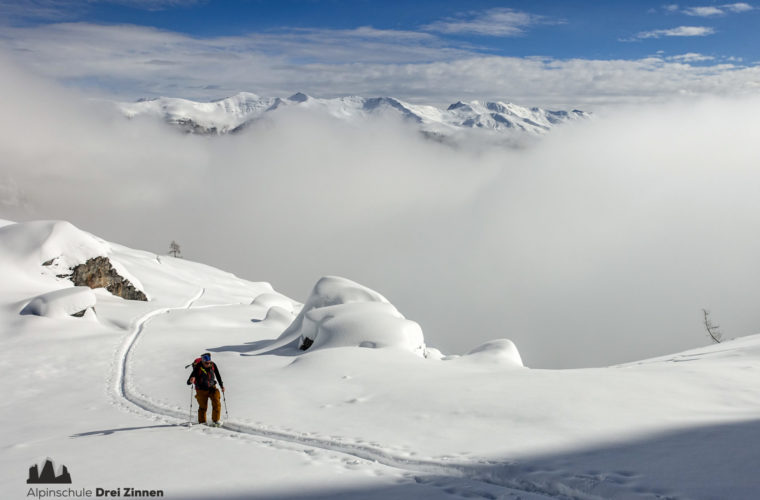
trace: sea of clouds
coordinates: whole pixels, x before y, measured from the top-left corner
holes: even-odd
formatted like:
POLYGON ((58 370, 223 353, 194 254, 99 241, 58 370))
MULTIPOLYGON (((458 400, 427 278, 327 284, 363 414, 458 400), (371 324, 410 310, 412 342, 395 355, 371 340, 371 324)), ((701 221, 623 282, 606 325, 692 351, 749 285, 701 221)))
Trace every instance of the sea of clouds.
POLYGON ((425 139, 411 125, 391 120, 370 121, 360 127, 298 110, 284 112, 231 136, 208 137, 183 134, 165 124, 146 119, 127 120, 111 105, 31 75, 3 56, 0 83, 0 218, 14 220, 63 219, 108 240, 165 255, 174 239, 186 258, 210 264, 254 281, 266 281, 296 300, 304 300, 319 276, 339 274, 377 290, 423 328, 427 344, 449 353, 462 353, 492 338, 513 339, 528 367, 571 367, 609 365, 708 344, 702 321, 702 308, 708 308, 727 337, 760 333, 760 172, 757 145, 760 99, 696 99, 656 105, 610 109, 583 124, 562 127, 520 150, 479 143, 454 147, 425 139))

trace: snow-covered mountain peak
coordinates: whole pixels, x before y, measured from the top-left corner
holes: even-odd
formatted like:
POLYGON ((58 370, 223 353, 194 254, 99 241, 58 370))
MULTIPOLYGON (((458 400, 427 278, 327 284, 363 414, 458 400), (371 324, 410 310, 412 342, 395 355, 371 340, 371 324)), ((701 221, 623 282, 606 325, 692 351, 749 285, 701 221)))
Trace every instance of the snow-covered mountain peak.
POLYGON ((288 101, 297 102, 295 103, 300 103, 308 101, 311 97, 301 92, 298 92, 288 97, 288 101))
POLYGON ((423 134, 444 138, 452 137, 463 130, 474 129, 500 134, 509 140, 521 135, 535 136, 545 134, 556 125, 589 117, 587 113, 580 111, 553 111, 535 107, 529 108, 499 101, 458 101, 444 109, 426 105, 412 104, 391 96, 371 97, 349 96, 325 99, 312 97, 302 92, 298 92, 286 98, 260 96, 254 93, 241 92, 233 96, 210 102, 197 102, 184 99, 163 97, 151 100, 143 100, 133 103, 118 103, 120 110, 128 117, 149 116, 161 118, 168 123, 180 127, 186 132, 217 135, 236 132, 250 124, 283 109, 296 107, 342 120, 353 121, 370 120, 376 117, 396 117, 417 126, 423 134))
POLYGON ((217 99, 210 102, 235 101, 241 102, 250 101, 255 101, 260 100, 263 98, 257 94, 250 92, 245 92, 243 91, 231 96, 224 98, 217 99))

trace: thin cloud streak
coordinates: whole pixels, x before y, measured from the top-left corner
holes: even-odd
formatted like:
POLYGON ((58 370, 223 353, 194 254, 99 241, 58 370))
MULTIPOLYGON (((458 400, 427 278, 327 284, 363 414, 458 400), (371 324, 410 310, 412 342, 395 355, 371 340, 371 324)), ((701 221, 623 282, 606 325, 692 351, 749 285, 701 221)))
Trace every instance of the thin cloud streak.
POLYGON ((745 3, 736 3, 732 4, 723 5, 722 7, 732 12, 739 13, 748 12, 756 9, 755 7, 749 4, 745 3))
POLYGON ((681 26, 675 28, 647 31, 638 33, 634 38, 639 40, 646 39, 668 37, 698 37, 707 36, 715 34, 715 29, 711 27, 699 26, 681 26))
POLYGON ((511 37, 523 35, 527 28, 539 24, 559 24, 563 22, 551 20, 545 16, 536 15, 508 8, 496 8, 481 12, 473 12, 434 22, 420 27, 424 31, 438 32, 448 34, 472 34, 495 37, 511 37))
POLYGON ((87 4, 82 2, 74 2, 63 0, 20 0, 16 1, 0 2, 0 19, 7 20, 17 23, 47 21, 62 22, 76 19, 86 11, 87 4))
POLYGON ((151 11, 157 11, 180 7, 188 7, 196 5, 208 3, 211 0, 104 0, 105 2, 151 11))
POLYGON ((724 16, 732 13, 736 14, 749 12, 756 9, 751 5, 746 3, 734 3, 732 4, 726 4, 718 6, 702 6, 685 8, 682 12, 687 15, 697 17, 713 17, 724 16))
POLYGON ((716 58, 712 56, 707 56, 702 54, 696 53, 686 53, 683 54, 672 56, 667 57, 667 60, 677 61, 686 63, 697 62, 712 61, 716 58))
MULTIPOLYGON (((47 21, 60 22, 78 19, 88 11, 91 6, 98 2, 91 0, 14 0, 0 3, 0 18, 4 18, 17 23, 47 21)), ((181 7, 186 7, 206 3, 207 0, 101 0, 102 2, 154 12, 181 7)))
POLYGON ((720 8, 711 6, 705 7, 692 7, 684 9, 684 13, 691 16, 703 17, 720 16, 725 15, 725 11, 720 8))

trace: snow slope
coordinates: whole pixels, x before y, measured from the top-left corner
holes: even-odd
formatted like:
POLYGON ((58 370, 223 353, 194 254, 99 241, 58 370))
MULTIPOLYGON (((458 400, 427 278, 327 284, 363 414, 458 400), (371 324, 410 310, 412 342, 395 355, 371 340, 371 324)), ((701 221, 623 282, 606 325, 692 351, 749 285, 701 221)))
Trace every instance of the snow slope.
MULTIPOLYGON (((208 266, 107 243, 64 222, 34 222, 0 226, 0 335, 3 347, 0 368, 12 381, 5 390, 0 483, 4 498, 28 498, 27 468, 50 457, 72 474, 72 488, 114 488, 163 489, 166 498, 492 498, 756 499, 760 453, 754 444, 760 435, 760 335, 669 356, 615 367, 577 370, 532 370, 522 366, 517 348, 506 339, 492 341, 462 356, 443 355, 427 345, 421 357, 394 328, 409 333, 410 324, 380 293, 336 276, 319 281, 304 306, 274 291, 269 284, 250 282, 208 266), (20 315, 32 298, 74 286, 44 270, 45 248, 64 249, 60 259, 73 261, 104 251, 142 284, 151 301, 126 301, 97 289, 94 317, 20 315), (222 429, 184 426, 191 412, 185 365, 205 351, 211 352, 225 380, 228 417, 222 429), (305 317, 325 319, 332 309, 338 327, 325 325, 329 340, 300 351, 305 317), (362 308, 381 306, 384 314, 362 308)), ((418 325, 411 337, 424 342, 418 325)))
POLYGON ((303 109, 344 120, 358 122, 379 116, 399 117, 418 126, 422 132, 438 137, 447 137, 461 131, 474 129, 502 134, 524 133, 530 135, 540 135, 549 131, 556 125, 589 117, 587 113, 578 110, 566 111, 552 111, 539 108, 528 108, 505 102, 457 102, 444 110, 433 106, 415 105, 390 97, 367 98, 355 96, 326 99, 316 98, 298 93, 286 99, 259 96, 255 94, 243 92, 231 97, 211 102, 196 102, 183 99, 164 97, 132 103, 116 103, 123 115, 131 118, 146 116, 162 119, 168 123, 179 126, 189 132, 208 134, 221 134, 239 131, 249 124, 284 109, 303 109))

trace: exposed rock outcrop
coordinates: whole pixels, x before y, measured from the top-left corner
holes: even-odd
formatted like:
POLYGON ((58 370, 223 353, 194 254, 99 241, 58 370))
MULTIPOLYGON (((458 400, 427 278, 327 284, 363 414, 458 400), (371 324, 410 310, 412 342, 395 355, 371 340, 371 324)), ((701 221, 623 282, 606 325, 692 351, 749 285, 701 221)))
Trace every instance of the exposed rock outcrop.
POLYGON ((91 288, 105 288, 112 294, 128 300, 134 300, 147 301, 147 296, 133 285, 130 281, 118 274, 107 257, 99 256, 88 260, 83 264, 81 264, 71 269, 72 273, 70 278, 73 283, 78 286, 87 286, 91 288))

